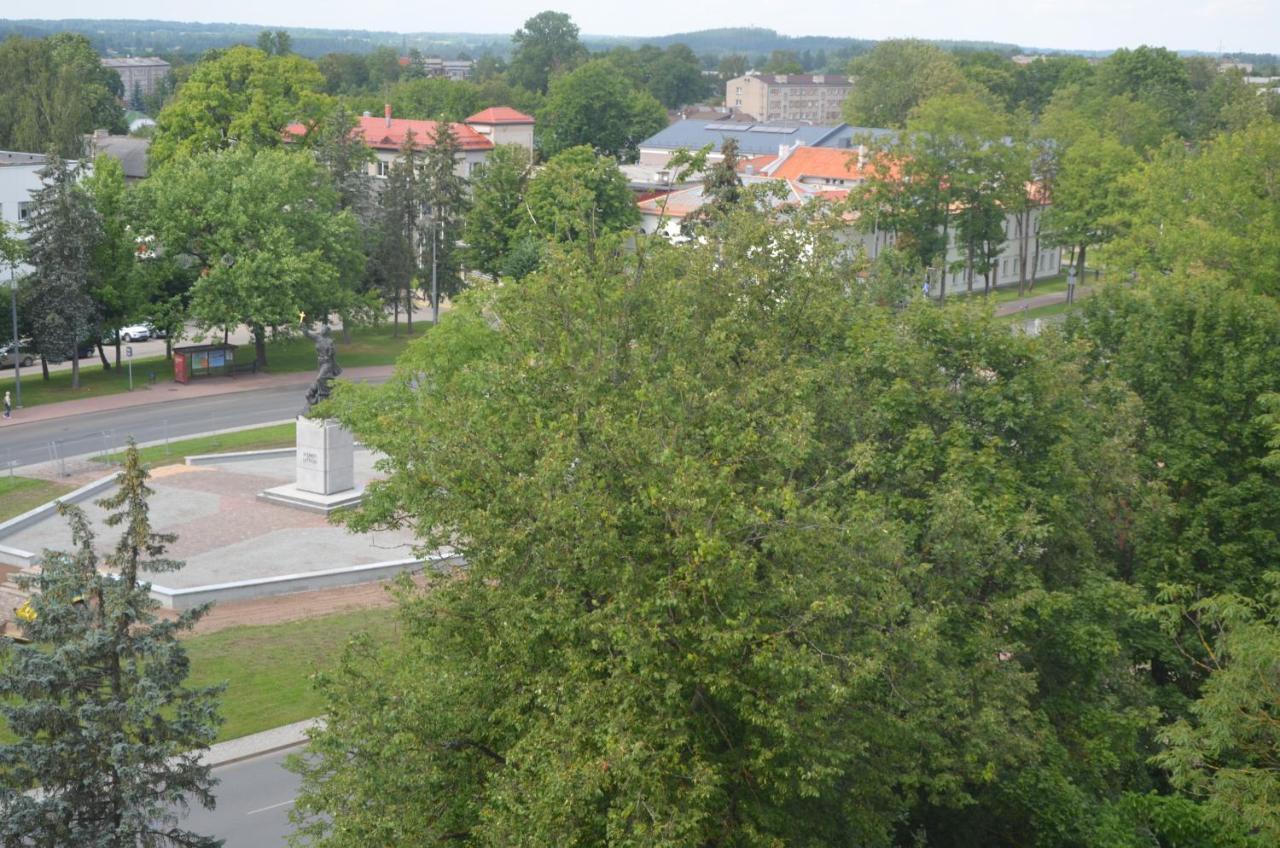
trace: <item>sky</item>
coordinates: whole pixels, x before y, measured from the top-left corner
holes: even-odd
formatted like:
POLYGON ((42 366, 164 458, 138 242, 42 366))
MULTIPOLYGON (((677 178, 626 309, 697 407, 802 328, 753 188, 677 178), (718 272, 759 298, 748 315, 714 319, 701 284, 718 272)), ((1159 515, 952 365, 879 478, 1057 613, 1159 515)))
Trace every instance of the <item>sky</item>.
POLYGON ((806 0, 793 6, 780 0, 736 0, 732 3, 703 0, 548 0, 549 5, 511 0, 486 0, 476 3, 408 3, 403 0, 363 0, 353 3, 328 0, 111 0, 48 0, 22 7, 23 16, 46 18, 129 18, 242 23, 279 27, 306 27, 431 32, 508 33, 545 7, 569 13, 584 34, 646 36, 730 26, 762 26, 789 35, 825 35, 880 39, 891 37, 997 41, 1044 48, 1099 50, 1148 44, 1178 49, 1280 53, 1280 0, 945 0, 889 0, 885 2, 852 2, 848 0, 806 0))

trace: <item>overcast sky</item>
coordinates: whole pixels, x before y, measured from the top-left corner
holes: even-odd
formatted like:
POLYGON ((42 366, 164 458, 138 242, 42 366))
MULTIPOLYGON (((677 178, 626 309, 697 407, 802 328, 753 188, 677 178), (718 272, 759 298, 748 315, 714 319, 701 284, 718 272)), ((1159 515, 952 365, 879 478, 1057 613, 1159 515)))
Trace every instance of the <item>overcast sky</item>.
POLYGON ((1151 44, 1177 49, 1216 51, 1280 52, 1280 0, 889 0, 885 2, 852 2, 848 0, 806 0, 797 4, 773 0, 736 0, 732 3, 680 0, 594 0, 554 0, 551 6, 514 0, 489 0, 479 3, 409 3, 402 0, 269 0, 108 0, 49 0, 20 7, 24 16, 47 18, 145 18, 409 32, 509 32, 546 7, 569 13, 585 34, 655 35, 719 27, 750 25, 767 27, 789 35, 834 35, 876 39, 910 36, 934 39, 988 40, 1062 49, 1104 49, 1151 44))

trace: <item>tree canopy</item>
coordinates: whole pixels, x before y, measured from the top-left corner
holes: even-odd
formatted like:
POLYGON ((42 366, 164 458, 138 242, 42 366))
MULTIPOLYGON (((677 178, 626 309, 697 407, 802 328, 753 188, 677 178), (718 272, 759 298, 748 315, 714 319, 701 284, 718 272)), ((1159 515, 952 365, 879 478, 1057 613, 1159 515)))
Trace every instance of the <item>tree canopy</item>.
POLYGON ((587 50, 579 39, 579 29, 567 14, 551 11, 544 11, 528 19, 512 36, 513 50, 507 74, 516 85, 545 94, 553 77, 575 67, 587 58, 587 50))
POLYGON ((639 143, 667 125, 665 109, 652 95, 631 85, 609 61, 594 60, 554 80, 545 105, 538 115, 538 146, 543 156, 550 157, 575 146, 589 145, 601 153, 625 161, 634 158, 639 143))
POLYGON ((155 169, 178 157, 225 149, 234 146, 257 149, 278 147, 284 143, 284 130, 291 122, 300 122, 312 130, 334 106, 323 90, 324 78, 312 63, 295 55, 270 55, 254 48, 239 46, 218 53, 198 63, 157 119, 157 126, 149 152, 151 167, 155 169))

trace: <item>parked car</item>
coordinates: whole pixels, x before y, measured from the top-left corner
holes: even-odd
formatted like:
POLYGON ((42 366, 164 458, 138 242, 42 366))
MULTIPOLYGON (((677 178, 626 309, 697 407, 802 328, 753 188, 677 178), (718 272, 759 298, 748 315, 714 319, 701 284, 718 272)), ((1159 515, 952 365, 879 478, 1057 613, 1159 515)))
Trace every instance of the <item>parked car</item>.
POLYGON ((151 336, 149 326, 145 324, 137 324, 123 327, 119 330, 120 340, 126 343, 138 341, 147 341, 151 336))
POLYGON ((168 336, 168 330, 164 327, 154 324, 150 322, 146 322, 144 325, 149 333, 149 337, 153 339, 166 339, 168 336))
MULTIPOLYGON (((15 347, 11 344, 0 346, 0 367, 11 368, 15 366, 15 347)), ((34 355, 25 346, 21 351, 21 359, 19 360, 22 367, 30 367, 34 361, 34 355)))

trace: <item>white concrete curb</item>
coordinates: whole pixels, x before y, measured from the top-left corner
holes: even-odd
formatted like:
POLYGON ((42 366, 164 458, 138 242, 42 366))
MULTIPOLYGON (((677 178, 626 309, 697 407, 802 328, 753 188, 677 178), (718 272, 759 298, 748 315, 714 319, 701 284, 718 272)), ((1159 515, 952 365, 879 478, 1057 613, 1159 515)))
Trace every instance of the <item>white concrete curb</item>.
POLYGON ((212 745, 201 757, 202 762, 212 767, 221 766, 269 753, 302 745, 308 740, 308 730, 323 727, 324 718, 315 718, 230 740, 212 745))

